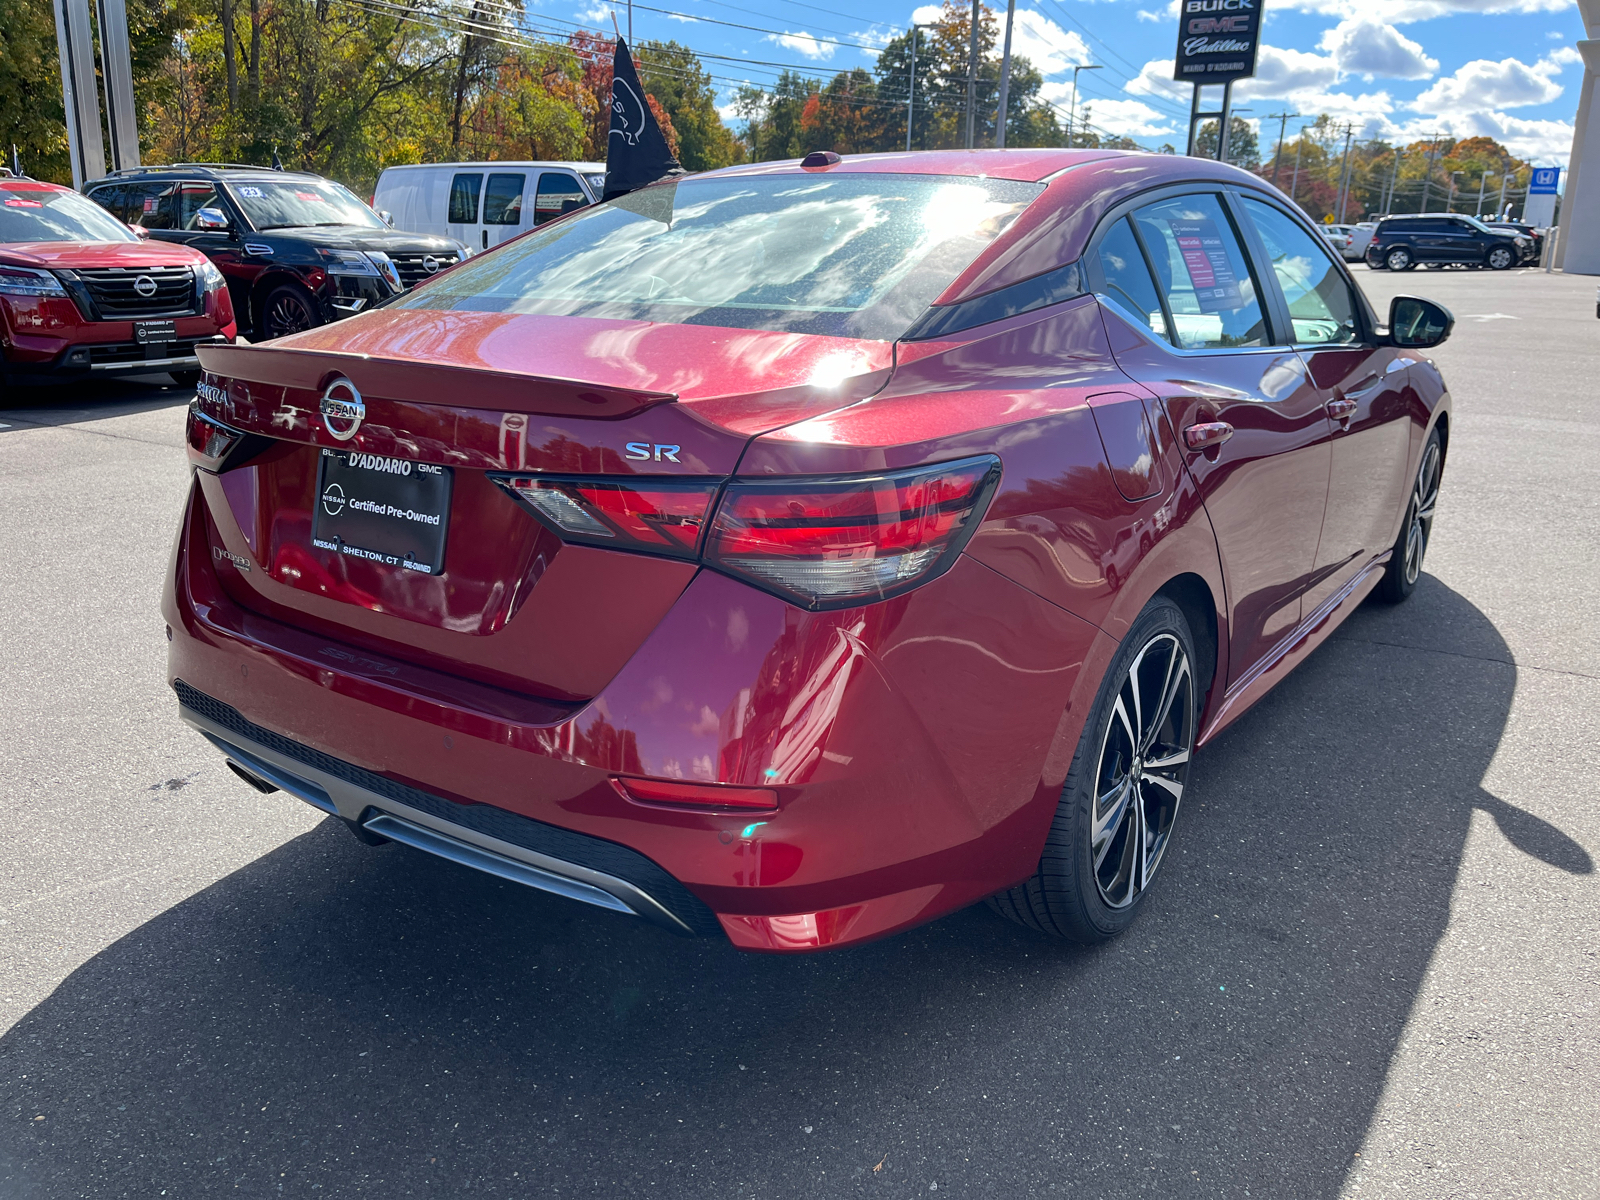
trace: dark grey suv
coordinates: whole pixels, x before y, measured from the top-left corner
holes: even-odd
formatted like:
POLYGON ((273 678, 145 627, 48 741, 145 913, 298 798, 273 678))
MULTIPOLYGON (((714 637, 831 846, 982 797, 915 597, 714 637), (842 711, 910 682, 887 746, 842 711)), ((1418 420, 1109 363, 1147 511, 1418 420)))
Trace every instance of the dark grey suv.
POLYGON ((1374 269, 1409 270, 1419 263, 1438 266, 1454 264, 1503 270, 1521 263, 1531 248, 1526 238, 1492 229, 1475 218, 1461 214, 1437 213, 1389 217, 1380 222, 1365 255, 1366 263, 1374 269))

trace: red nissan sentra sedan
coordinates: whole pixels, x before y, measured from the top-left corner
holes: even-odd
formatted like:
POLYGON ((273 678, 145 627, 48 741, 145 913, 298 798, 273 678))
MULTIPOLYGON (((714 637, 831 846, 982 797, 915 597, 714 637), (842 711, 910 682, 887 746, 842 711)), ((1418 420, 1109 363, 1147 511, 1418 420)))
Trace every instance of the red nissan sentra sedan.
POLYGON ((580 212, 457 267, 379 310, 267 345, 212 349, 187 433, 195 473, 164 603, 179 710, 258 789, 280 788, 341 818, 366 842, 396 841, 528 885, 754 950, 805 951, 878 937, 986 898, 1024 925, 1088 941, 1113 936, 1131 920, 1166 857, 1193 753, 1291 670, 1370 592, 1398 602, 1414 588, 1430 532, 1448 433, 1448 395, 1425 350, 1449 334, 1450 314, 1425 300, 1398 299, 1382 327, 1323 237, 1276 190, 1241 170, 1189 158, 1090 151, 1028 150, 883 155, 737 168, 662 184, 580 212))
POLYGON ((73 190, 0 172, 0 383, 38 384, 133 374, 168 373, 180 384, 192 384, 200 375, 195 345, 232 342, 236 333, 234 314, 222 274, 201 253, 188 247, 140 240, 131 229, 73 190))

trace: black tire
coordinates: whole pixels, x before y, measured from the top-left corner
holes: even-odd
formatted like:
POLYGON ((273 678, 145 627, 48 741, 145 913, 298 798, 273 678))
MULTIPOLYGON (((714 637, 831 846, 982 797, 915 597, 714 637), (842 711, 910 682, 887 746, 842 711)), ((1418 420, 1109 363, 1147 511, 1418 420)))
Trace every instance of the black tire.
POLYGON ((1397 604, 1408 598, 1415 589, 1431 537, 1442 472, 1442 440, 1436 427, 1426 442, 1411 494, 1408 498, 1405 517, 1383 577, 1375 593, 1382 602, 1397 604))
POLYGON ((262 341, 285 336, 319 326, 324 323, 313 298, 305 289, 293 284, 281 284, 268 292, 261 302, 255 325, 256 341, 262 341))
POLYGON ((177 387, 184 389, 193 389, 198 383, 203 373, 199 370, 185 370, 168 372, 169 376, 177 387))
POLYGON ((1415 262, 1409 249, 1404 246, 1392 246, 1384 252, 1384 261, 1387 268, 1394 271, 1401 271, 1413 269, 1415 262))
POLYGON ((1199 713, 1193 636, 1182 610, 1171 599, 1157 596, 1140 614, 1110 665, 1080 739, 1036 873, 1030 879, 989 899, 988 904, 1003 916, 1035 930, 1088 944, 1115 937, 1135 919, 1168 848, 1194 751, 1199 713))
POLYGON ((1518 256, 1510 247, 1502 246, 1494 246, 1488 251, 1485 261, 1490 268, 1497 271, 1506 270, 1517 264, 1518 256))

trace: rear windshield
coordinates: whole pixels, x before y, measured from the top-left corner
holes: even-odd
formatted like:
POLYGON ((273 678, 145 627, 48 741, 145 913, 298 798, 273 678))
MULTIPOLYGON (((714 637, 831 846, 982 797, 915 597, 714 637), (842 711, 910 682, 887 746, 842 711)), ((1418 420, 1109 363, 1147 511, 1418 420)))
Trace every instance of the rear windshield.
POLYGON ((0 188, 0 242, 75 241, 123 242, 138 240, 129 228, 91 200, 74 192, 0 188))
POLYGON ((332 182, 312 180, 252 180, 229 184, 229 190, 256 230, 261 231, 278 228, 329 226, 356 226, 379 229, 387 228, 377 214, 343 186, 332 182))
POLYGON ((401 308, 594 316, 893 340, 902 334, 944 289, 1044 188, 1041 184, 963 177, 880 174, 706 178, 654 186, 579 213, 467 263, 394 303, 401 308))

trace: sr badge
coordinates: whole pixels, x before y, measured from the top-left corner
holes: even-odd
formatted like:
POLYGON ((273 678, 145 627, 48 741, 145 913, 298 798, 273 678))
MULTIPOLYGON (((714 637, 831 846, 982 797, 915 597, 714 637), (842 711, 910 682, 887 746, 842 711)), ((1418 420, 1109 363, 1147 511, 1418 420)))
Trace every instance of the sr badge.
POLYGON ((330 435, 340 441, 347 441, 355 436, 365 416, 365 408, 359 393, 350 380, 340 377, 331 382, 325 390, 321 399, 320 408, 324 425, 330 435))

